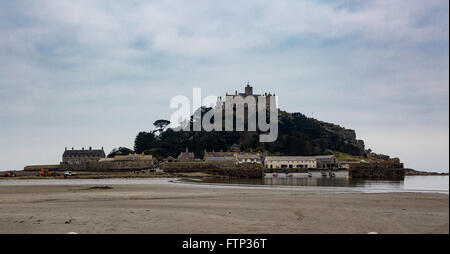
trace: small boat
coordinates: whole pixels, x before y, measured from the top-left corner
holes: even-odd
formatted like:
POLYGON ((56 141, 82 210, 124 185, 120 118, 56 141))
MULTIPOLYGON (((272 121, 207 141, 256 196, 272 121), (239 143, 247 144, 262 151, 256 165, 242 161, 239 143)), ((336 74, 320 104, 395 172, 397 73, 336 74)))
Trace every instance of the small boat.
POLYGON ((277 177, 279 175, 277 173, 273 173, 272 175, 273 177, 277 177))
POLYGON ((308 177, 312 177, 312 173, 310 172, 308 172, 308 177))
POLYGON ((321 176, 326 177, 327 175, 327 173, 325 172, 321 172, 321 176))
POLYGON ((287 172, 285 172, 285 176, 288 177, 292 177, 293 175, 287 172))

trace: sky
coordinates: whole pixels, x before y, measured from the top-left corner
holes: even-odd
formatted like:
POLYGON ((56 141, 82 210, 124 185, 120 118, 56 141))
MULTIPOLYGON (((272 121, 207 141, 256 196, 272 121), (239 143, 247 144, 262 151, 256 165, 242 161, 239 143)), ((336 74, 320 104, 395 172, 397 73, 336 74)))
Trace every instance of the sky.
POLYGON ((133 147, 136 133, 153 129, 152 123, 158 119, 168 119, 175 110, 169 107, 170 99, 177 95, 192 97, 192 88, 201 88, 203 95, 223 96, 227 93, 242 92, 246 83, 250 81, 255 93, 273 92, 278 96, 279 108, 291 112, 300 112, 312 117, 355 130, 358 138, 375 152, 399 157, 406 167, 432 171, 449 171, 449 2, 445 0, 391 0, 369 1, 365 0, 219 1, 200 0, 184 1, 82 1, 49 0, 33 1, 0 1, 0 170, 19 169, 31 164, 59 164, 65 147, 104 147, 106 153, 118 146, 133 147))

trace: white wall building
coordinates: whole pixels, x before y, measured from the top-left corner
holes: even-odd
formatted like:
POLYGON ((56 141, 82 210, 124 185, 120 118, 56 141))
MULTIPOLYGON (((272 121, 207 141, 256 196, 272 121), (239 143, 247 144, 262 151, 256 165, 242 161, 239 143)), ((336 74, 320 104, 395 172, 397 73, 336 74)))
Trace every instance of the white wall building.
POLYGON ((338 167, 338 161, 334 155, 325 155, 323 156, 267 156, 264 161, 264 166, 267 168, 271 168, 275 169, 280 168, 327 168, 338 167))
POLYGON ((262 157, 261 153, 237 153, 235 154, 236 162, 239 163, 253 163, 262 164, 261 157, 262 157))

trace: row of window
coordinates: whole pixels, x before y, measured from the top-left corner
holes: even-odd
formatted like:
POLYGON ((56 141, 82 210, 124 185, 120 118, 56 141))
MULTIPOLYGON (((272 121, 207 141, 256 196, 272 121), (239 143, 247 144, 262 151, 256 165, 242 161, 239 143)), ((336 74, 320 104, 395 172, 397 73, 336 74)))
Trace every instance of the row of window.
MULTIPOLYGON (((294 168, 294 165, 292 164, 281 164, 280 167, 274 167, 274 165, 266 165, 266 168, 294 168)), ((299 164, 295 166, 297 167, 295 168, 312 168, 316 166, 314 165, 307 165, 299 164)))
POLYGON ((260 160, 254 159, 239 159, 241 161, 248 162, 252 161, 251 162, 261 161, 260 160))

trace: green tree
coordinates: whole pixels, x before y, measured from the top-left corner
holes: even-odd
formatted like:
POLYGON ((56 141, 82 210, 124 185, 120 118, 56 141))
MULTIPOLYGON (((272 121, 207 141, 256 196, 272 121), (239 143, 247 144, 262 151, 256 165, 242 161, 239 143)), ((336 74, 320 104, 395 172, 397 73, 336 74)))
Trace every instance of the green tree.
POLYGON ((170 124, 170 121, 162 119, 158 120, 156 120, 153 124, 158 132, 161 133, 163 132, 166 127, 170 124))
POLYGON ((109 158, 113 158, 117 155, 126 155, 133 154, 134 152, 134 151, 128 148, 124 147, 118 147, 120 148, 115 148, 109 153, 107 157, 109 158))
POLYGON ((153 148, 157 146, 156 142, 156 138, 154 133, 152 132, 139 132, 135 139, 134 149, 136 153, 140 154, 146 150, 152 149, 153 148))
MULTIPOLYGON (((278 138, 275 142, 267 143, 259 143, 259 132, 237 131, 214 131, 210 132, 202 131, 175 131, 167 127, 171 121, 163 120, 157 120, 154 124, 157 130, 148 132, 141 132, 136 136, 134 149, 137 153, 148 152, 156 157, 163 158, 170 156, 175 157, 187 147, 194 153, 196 157, 201 157, 205 149, 209 151, 229 151, 231 146, 235 143, 239 144, 241 149, 247 151, 254 150, 268 152, 269 154, 288 155, 313 155, 328 154, 332 151, 337 151, 346 153, 357 156, 365 154, 364 142, 356 139, 356 133, 352 130, 343 128, 337 125, 320 121, 306 116, 300 113, 290 113, 283 111, 279 111, 279 133, 278 138), (158 131, 158 135, 153 134, 158 131)), ((208 108, 202 108, 202 114, 204 114, 208 108)), ((191 116, 191 125, 194 120, 191 116)))

